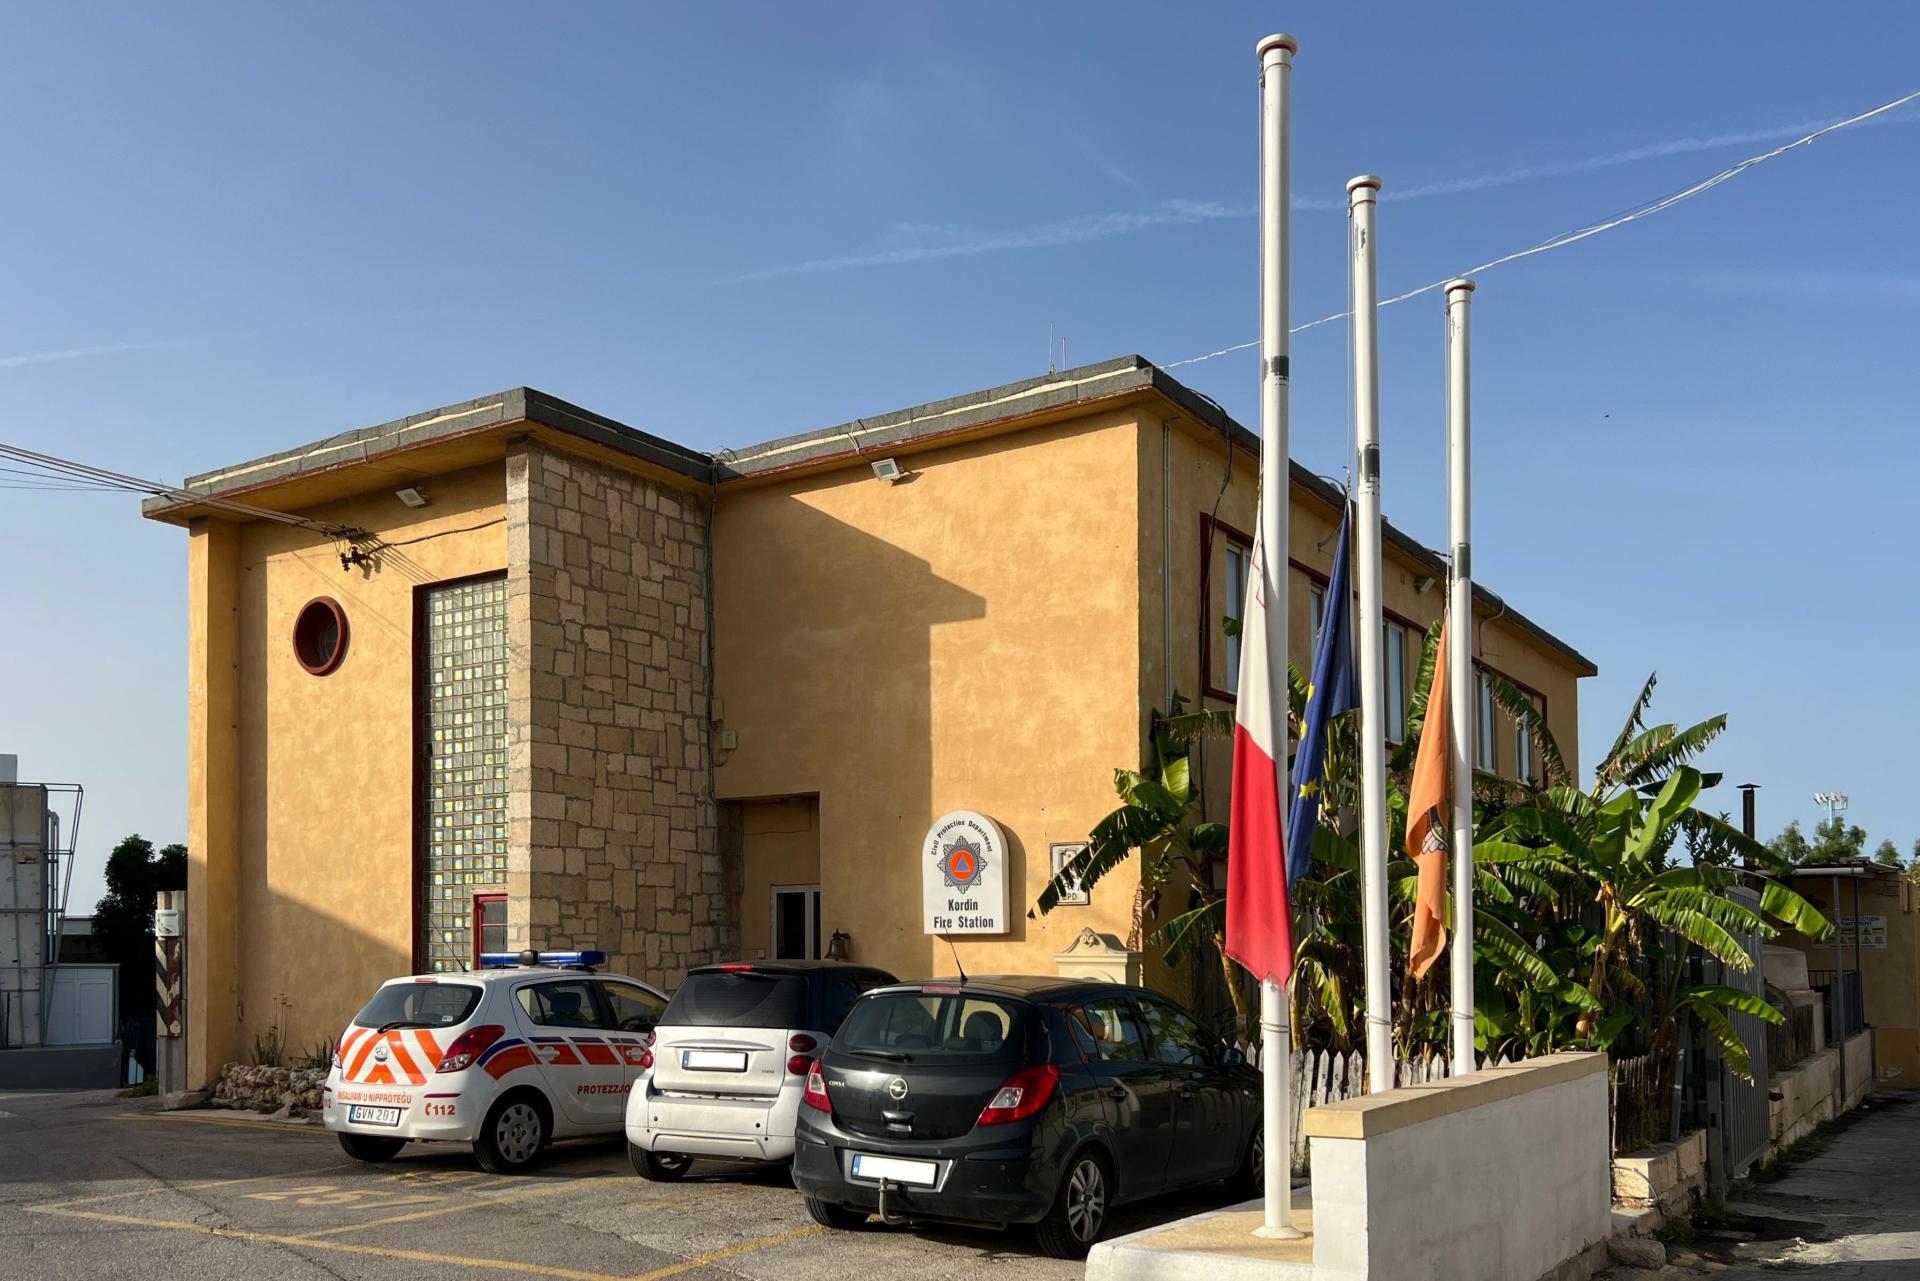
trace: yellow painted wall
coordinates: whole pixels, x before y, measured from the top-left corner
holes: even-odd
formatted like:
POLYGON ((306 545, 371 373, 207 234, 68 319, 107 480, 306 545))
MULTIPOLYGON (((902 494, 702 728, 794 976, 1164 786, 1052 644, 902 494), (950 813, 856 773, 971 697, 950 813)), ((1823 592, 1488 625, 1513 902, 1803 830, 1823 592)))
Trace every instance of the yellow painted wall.
POLYGON ((1029 922, 1023 914, 1049 876, 1049 842, 1078 840, 1115 804, 1110 771, 1139 761, 1139 577, 1136 517, 1137 436, 1130 413, 1106 413, 1004 439, 952 445, 904 458, 914 476, 900 485, 877 481, 864 466, 721 491, 715 519, 716 683, 725 729, 738 734, 738 748, 718 751, 718 794, 723 801, 818 794, 823 932, 849 931, 853 958, 912 976, 953 972, 946 944, 921 932, 921 846, 932 819, 955 808, 982 808, 1007 835, 1013 872, 1009 935, 954 937, 969 972, 1053 972, 1053 959, 1086 925, 1126 936, 1133 896, 1129 876, 1118 872, 1094 891, 1093 904, 1029 922))
MULTIPOLYGON (((205 1000, 194 1006, 205 1056, 196 1081, 226 1058, 243 1057, 276 1023, 292 1051, 335 1036, 381 981, 411 971, 413 950, 414 600, 416 589, 428 583, 506 568, 503 471, 496 465, 433 478, 428 508, 408 510, 387 490, 301 514, 366 528, 393 544, 372 571, 342 572, 335 544, 302 529, 262 521, 239 528, 233 606, 239 659, 234 701, 235 759, 230 767, 212 763, 210 773, 230 770, 238 809, 231 870, 236 896, 237 991, 223 1003, 215 967, 205 1000), (343 665, 325 677, 311 676, 296 663, 289 639, 297 612, 316 595, 336 598, 348 614, 351 641, 343 665)), ((195 584, 195 635, 220 604, 195 584)), ((209 865, 199 883, 222 886, 223 870, 209 865)), ((194 900, 196 938, 209 918, 194 900)), ((226 855, 214 841, 204 847, 216 862, 226 855)), ((193 855, 203 857, 196 828, 193 855)))
MULTIPOLYGON (((734 806, 740 834, 740 891, 733 905, 740 928, 741 955, 748 960, 772 957, 771 911, 773 886, 819 884, 821 857, 817 799, 806 797, 783 801, 745 803, 734 806)), ((823 906, 821 949, 823 954, 832 931, 827 922, 823 906)))
POLYGON ((188 933, 186 951, 187 1071, 189 1088, 209 1082, 223 1064, 240 1056, 239 1031, 232 1015, 239 988, 240 935, 236 831, 239 738, 237 716, 239 530, 227 522, 202 518, 190 526, 188 583, 190 596, 188 756, 188 933))
MULTIPOLYGON (((1239 450, 1227 478, 1227 448, 1221 436, 1177 418, 1166 427, 1165 442, 1169 452, 1166 523, 1171 543, 1173 652, 1170 666, 1174 688, 1194 701, 1201 692, 1201 644, 1213 645, 1213 684, 1220 686, 1225 647, 1220 637, 1223 585, 1219 549, 1212 560, 1213 585, 1204 621, 1201 608, 1201 516, 1213 516, 1226 525, 1251 535, 1257 517, 1257 459, 1239 450)), ((1548 725, 1577 778, 1577 675, 1564 658, 1495 616, 1476 626, 1475 660, 1546 698, 1548 725)), ((1290 505, 1289 658, 1304 673, 1312 664, 1311 570, 1323 582, 1331 572, 1339 514, 1305 488, 1293 486, 1290 505)), ((1423 631, 1442 616, 1446 598, 1444 579, 1420 593, 1416 586, 1431 570, 1387 545, 1381 596, 1386 613, 1423 631)), ((1143 523, 1162 524, 1159 439, 1148 440, 1142 475, 1143 523)), ((1499 772, 1512 777, 1516 759, 1513 723, 1501 713, 1497 740, 1499 772)), ((1221 805, 1225 805, 1228 750, 1210 753, 1205 775, 1221 805)), ((1157 616, 1143 626, 1149 663, 1163 651, 1164 626, 1157 616)), ((1157 584, 1160 562, 1153 554, 1143 606, 1157 615, 1162 600, 1157 584)), ((1422 638, 1416 633, 1407 638, 1405 681, 1410 693, 1422 638)), ((1163 679, 1149 676, 1142 695, 1163 706, 1163 679)), ((1206 706, 1229 707, 1228 700, 1208 699, 1206 706)), ((1156 423, 1146 434, 1158 438, 1162 427, 1156 423)))
POLYGON ((1920 923, 1913 885, 1895 877, 1839 877, 1836 903, 1834 879, 1814 873, 1790 878, 1791 887, 1833 920, 1840 916, 1885 916, 1887 929, 1886 948, 1846 946, 1837 950, 1832 941, 1814 944, 1796 932, 1786 932, 1777 942, 1806 952, 1808 970, 1860 969, 1865 1020, 1875 1028, 1876 1072, 1880 1085, 1897 1088, 1920 1088, 1920 923))

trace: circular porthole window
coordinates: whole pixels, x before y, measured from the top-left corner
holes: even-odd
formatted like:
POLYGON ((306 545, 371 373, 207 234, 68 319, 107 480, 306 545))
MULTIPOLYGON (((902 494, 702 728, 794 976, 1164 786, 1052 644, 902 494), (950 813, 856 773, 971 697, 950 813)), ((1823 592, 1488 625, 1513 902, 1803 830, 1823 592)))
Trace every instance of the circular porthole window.
POLYGON ((297 660, 305 671, 316 676, 324 676, 338 668, 347 653, 349 633, 348 620, 341 606, 332 597, 317 597, 303 606, 296 619, 293 631, 293 648, 297 660))

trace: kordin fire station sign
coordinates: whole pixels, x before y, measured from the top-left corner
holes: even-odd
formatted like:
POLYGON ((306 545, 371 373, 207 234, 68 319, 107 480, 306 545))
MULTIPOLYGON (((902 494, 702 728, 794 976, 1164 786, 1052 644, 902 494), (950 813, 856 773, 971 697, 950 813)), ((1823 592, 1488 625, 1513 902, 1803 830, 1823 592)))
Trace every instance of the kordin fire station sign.
POLYGON ((962 810, 945 814, 932 825, 922 849, 923 894, 926 934, 997 934, 1007 932, 1007 847, 1000 829, 992 820, 977 812, 962 810))

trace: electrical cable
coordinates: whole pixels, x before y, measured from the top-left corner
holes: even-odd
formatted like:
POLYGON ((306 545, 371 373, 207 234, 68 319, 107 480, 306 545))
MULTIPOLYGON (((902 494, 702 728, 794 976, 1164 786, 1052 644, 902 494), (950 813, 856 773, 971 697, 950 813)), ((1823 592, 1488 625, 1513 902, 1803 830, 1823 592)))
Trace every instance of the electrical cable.
MULTIPOLYGON (((1825 126, 1795 140, 1746 159, 1707 178, 1659 198, 1631 208, 1619 215, 1559 234, 1537 244, 1447 276, 1378 302, 1382 308, 1429 293, 1455 278, 1471 277, 1528 257, 1558 249, 1665 210, 1708 191, 1758 165, 1827 135, 1920 100, 1920 91, 1915 91, 1852 117, 1825 126)), ((1168 369, 1201 362, 1259 346, 1258 339, 1161 366, 1168 369)), ((1295 334, 1349 317, 1352 313, 1343 310, 1300 325, 1288 331, 1295 334)))
POLYGON ((48 480, 85 481, 99 487, 168 498, 181 502, 205 505, 222 511, 275 522, 309 530, 330 538, 348 540, 365 537, 365 532, 354 527, 316 520, 144 479, 0 442, 0 457, 37 467, 48 480))

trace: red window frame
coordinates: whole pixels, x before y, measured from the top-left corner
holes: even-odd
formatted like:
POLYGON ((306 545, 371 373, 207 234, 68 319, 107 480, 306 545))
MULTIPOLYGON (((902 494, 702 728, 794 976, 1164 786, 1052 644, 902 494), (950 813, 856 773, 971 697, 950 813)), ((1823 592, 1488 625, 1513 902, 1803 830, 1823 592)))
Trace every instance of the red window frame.
POLYGON ((483 909, 486 904, 498 903, 505 907, 508 896, 502 893, 490 893, 473 895, 471 939, 472 943, 474 968, 478 969, 483 948, 483 909))

